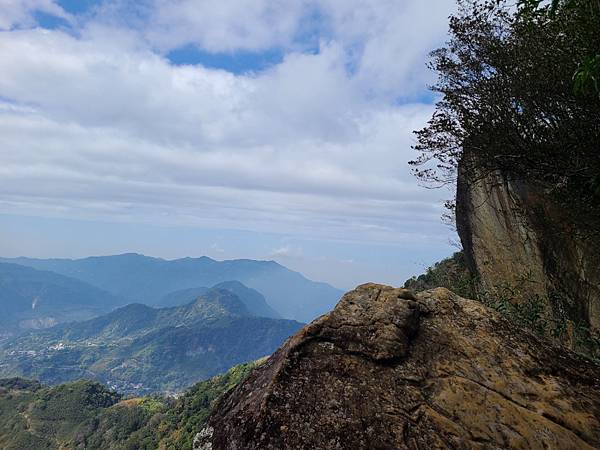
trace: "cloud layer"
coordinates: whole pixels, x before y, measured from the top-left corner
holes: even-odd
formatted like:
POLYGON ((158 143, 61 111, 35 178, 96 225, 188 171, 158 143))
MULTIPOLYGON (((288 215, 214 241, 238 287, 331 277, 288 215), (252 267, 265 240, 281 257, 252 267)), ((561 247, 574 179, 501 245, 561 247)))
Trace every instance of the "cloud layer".
MULTIPOLYGON (((415 0, 230 1, 160 0, 142 2, 104 1, 80 16, 71 14, 49 0, 4 1, 0 23, 0 59, 5 62, 0 75, 0 206, 7 213, 229 228, 363 242, 411 242, 417 239, 440 239, 440 201, 448 193, 419 189, 406 164, 411 157, 412 130, 421 127, 433 110, 425 90, 431 76, 425 69, 426 54, 445 39, 446 19, 454 3, 450 0, 421 1, 415 0), (167 57, 168 51, 191 44, 206 52, 263 52, 278 48, 283 60, 263 70, 235 73, 193 65, 173 65, 167 57), (63 18, 65 25, 48 30, 35 25, 36 10, 63 18)), ((284 246, 279 253, 291 253, 284 246)))

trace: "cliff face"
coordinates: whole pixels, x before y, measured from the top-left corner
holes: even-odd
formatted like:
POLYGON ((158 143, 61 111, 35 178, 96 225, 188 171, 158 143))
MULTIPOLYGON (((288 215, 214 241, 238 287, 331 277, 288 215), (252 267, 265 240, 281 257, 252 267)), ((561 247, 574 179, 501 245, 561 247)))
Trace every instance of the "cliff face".
POLYGON ((512 448, 577 450, 600 448, 600 366, 549 344, 515 327, 496 313, 477 302, 460 298, 444 288, 426 291, 416 296, 406 290, 368 283, 345 295, 333 311, 310 324, 289 340, 262 366, 254 370, 249 377, 219 401, 206 426, 195 436, 194 448, 206 450, 237 449, 408 449, 453 448, 491 449, 512 448))
POLYGON ((463 169, 459 168, 456 211, 457 227, 471 271, 479 277, 482 290, 489 291, 502 286, 524 292, 529 296, 536 295, 547 302, 549 310, 561 310, 572 320, 598 330, 600 326, 600 243, 597 238, 584 238, 568 212, 557 207, 542 190, 495 172, 479 176, 476 181, 465 176, 463 169))

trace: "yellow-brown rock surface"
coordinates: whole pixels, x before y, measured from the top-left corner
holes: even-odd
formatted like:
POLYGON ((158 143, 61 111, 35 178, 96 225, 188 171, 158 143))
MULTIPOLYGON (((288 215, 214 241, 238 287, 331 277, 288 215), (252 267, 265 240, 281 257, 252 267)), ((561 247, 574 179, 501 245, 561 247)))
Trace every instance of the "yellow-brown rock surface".
POLYGON ((410 291, 367 283, 347 293, 333 311, 310 324, 289 340, 266 362, 218 403, 206 427, 196 435, 195 449, 277 450, 326 449, 542 449, 579 450, 600 448, 600 367, 589 360, 554 346, 512 325, 493 311, 474 301, 461 298, 441 288, 414 295, 410 291))

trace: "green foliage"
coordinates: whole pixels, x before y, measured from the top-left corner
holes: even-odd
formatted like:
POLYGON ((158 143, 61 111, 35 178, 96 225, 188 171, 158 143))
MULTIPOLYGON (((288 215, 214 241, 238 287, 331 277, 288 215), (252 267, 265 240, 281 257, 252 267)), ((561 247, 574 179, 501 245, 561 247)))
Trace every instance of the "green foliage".
POLYGON ((537 295, 529 295, 523 296, 521 286, 518 287, 507 283, 495 286, 492 289, 480 291, 477 297, 478 300, 501 313, 515 323, 539 335, 546 335, 548 326, 547 309, 547 303, 537 295), (521 300, 524 296, 526 300, 521 300))
POLYGON ((477 278, 470 274, 463 252, 457 252, 451 257, 443 260, 428 268, 426 273, 405 281, 404 287, 416 291, 444 287, 463 297, 477 300, 499 312, 513 323, 538 335, 554 341, 591 358, 600 359, 600 332, 594 332, 585 324, 572 318, 563 306, 569 303, 555 295, 549 299, 531 293, 532 275, 525 272, 514 284, 506 283, 499 284, 492 287, 484 288, 479 284, 477 278))
POLYGON ((465 298, 475 298, 476 294, 476 278, 472 276, 467 266, 464 253, 461 251, 455 253, 450 257, 436 263, 427 269, 425 273, 417 277, 413 277, 404 283, 404 287, 417 292, 438 287, 444 287, 465 298))
POLYGON ((3 392, 11 390, 26 391, 24 390, 32 391, 36 391, 42 387, 42 386, 38 381, 34 380, 30 380, 17 377, 9 378, 0 379, 0 392, 3 392))
POLYGON ((163 410, 165 406, 164 402, 160 398, 152 397, 145 397, 140 400, 139 407, 146 411, 150 414, 154 414, 159 412, 163 410))
POLYGON ((57 448, 71 440, 85 422, 91 419, 100 411, 113 405, 119 401, 120 396, 97 383, 84 380, 51 388, 41 387, 38 383, 20 379, 0 380, 0 442, 0 448, 25 450, 32 449, 39 450, 57 448))
POLYGON ((518 4, 520 14, 526 16, 531 16, 537 12, 544 11, 542 12, 551 16, 554 16, 562 0, 552 0, 548 6, 546 0, 520 0, 516 3, 518 4))
POLYGON ((561 299, 556 297, 543 297, 531 293, 528 288, 530 280, 526 273, 516 284, 503 283, 484 290, 480 289, 475 298, 490 307, 496 310, 515 324, 542 337, 550 339, 556 343, 596 360, 600 360, 600 333, 592 330, 585 324, 570 317, 562 306, 561 299))
POLYGON ((157 447, 155 431, 151 424, 155 423, 156 417, 160 417, 161 412, 168 407, 167 402, 152 399, 152 405, 150 409, 145 404, 147 399, 133 399, 123 401, 109 408, 99 411, 94 419, 86 422, 72 440, 74 448, 92 450, 112 449, 116 450, 127 449, 153 449, 157 447))
POLYGON ((215 401, 245 378, 259 362, 236 366, 224 374, 198 384, 191 388, 164 416, 159 428, 161 437, 161 448, 172 450, 191 450, 194 436, 203 426, 210 413, 215 401))
POLYGON ((576 93, 584 95, 592 91, 596 91, 600 97, 600 55, 587 56, 574 74, 574 88, 576 93))
MULTIPOLYGON (((600 24, 600 0, 553 0, 549 5, 545 2, 540 0, 520 0, 518 3, 520 15, 528 19, 536 15, 546 16, 552 20, 556 20, 562 12, 582 14, 593 22, 600 24)), ((600 54, 596 53, 591 53, 583 58, 573 76, 575 93, 583 96, 595 92, 600 98, 600 54)))
POLYGON ((0 448, 8 450, 46 450, 60 449, 95 450, 153 450, 158 449, 191 450, 194 436, 201 429, 217 399, 244 379, 261 361, 235 366, 224 374, 196 384, 178 399, 155 397, 132 398, 123 400, 121 396, 97 383, 84 380, 52 387, 43 387, 37 382, 16 378, 0 380, 0 448))
POLYGON ((465 182, 474 182, 492 172, 499 172, 508 179, 522 181, 540 191, 557 210, 567 210, 569 223, 558 223, 556 229, 567 238, 572 237, 574 228, 582 237, 598 237, 600 217, 600 192, 598 178, 600 171, 600 97, 597 88, 600 72, 600 2, 596 0, 563 0, 556 2, 523 1, 519 10, 506 0, 460 0, 458 12, 450 21, 450 39, 446 46, 433 52, 432 68, 439 73, 438 83, 432 88, 442 96, 432 117, 425 128, 416 132, 418 157, 414 162, 415 173, 422 181, 434 185, 455 183, 459 165, 465 182))

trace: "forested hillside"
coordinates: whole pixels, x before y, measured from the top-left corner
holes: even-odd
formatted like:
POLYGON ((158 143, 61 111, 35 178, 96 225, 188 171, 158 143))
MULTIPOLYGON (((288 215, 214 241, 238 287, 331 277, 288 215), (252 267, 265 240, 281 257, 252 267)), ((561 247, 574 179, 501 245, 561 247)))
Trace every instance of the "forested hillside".
POLYGON ((0 447, 5 450, 51 450, 61 448, 88 450, 148 450, 160 448, 183 450, 191 450, 196 431, 205 421, 215 400, 245 377, 257 363, 250 363, 234 367, 226 373, 195 385, 177 399, 161 397, 126 398, 97 383, 84 380, 49 388, 36 382, 18 378, 0 380, 0 447))
POLYGON ((238 296, 225 289, 211 289, 190 303, 176 307, 155 309, 141 304, 132 304, 88 321, 65 324, 16 337, 0 345, 0 376, 7 377, 17 376, 31 378, 53 384, 84 378, 97 380, 123 393, 178 392, 198 381, 226 371, 234 365, 254 360, 270 354, 289 336, 303 325, 289 320, 259 317, 251 313, 238 296))

